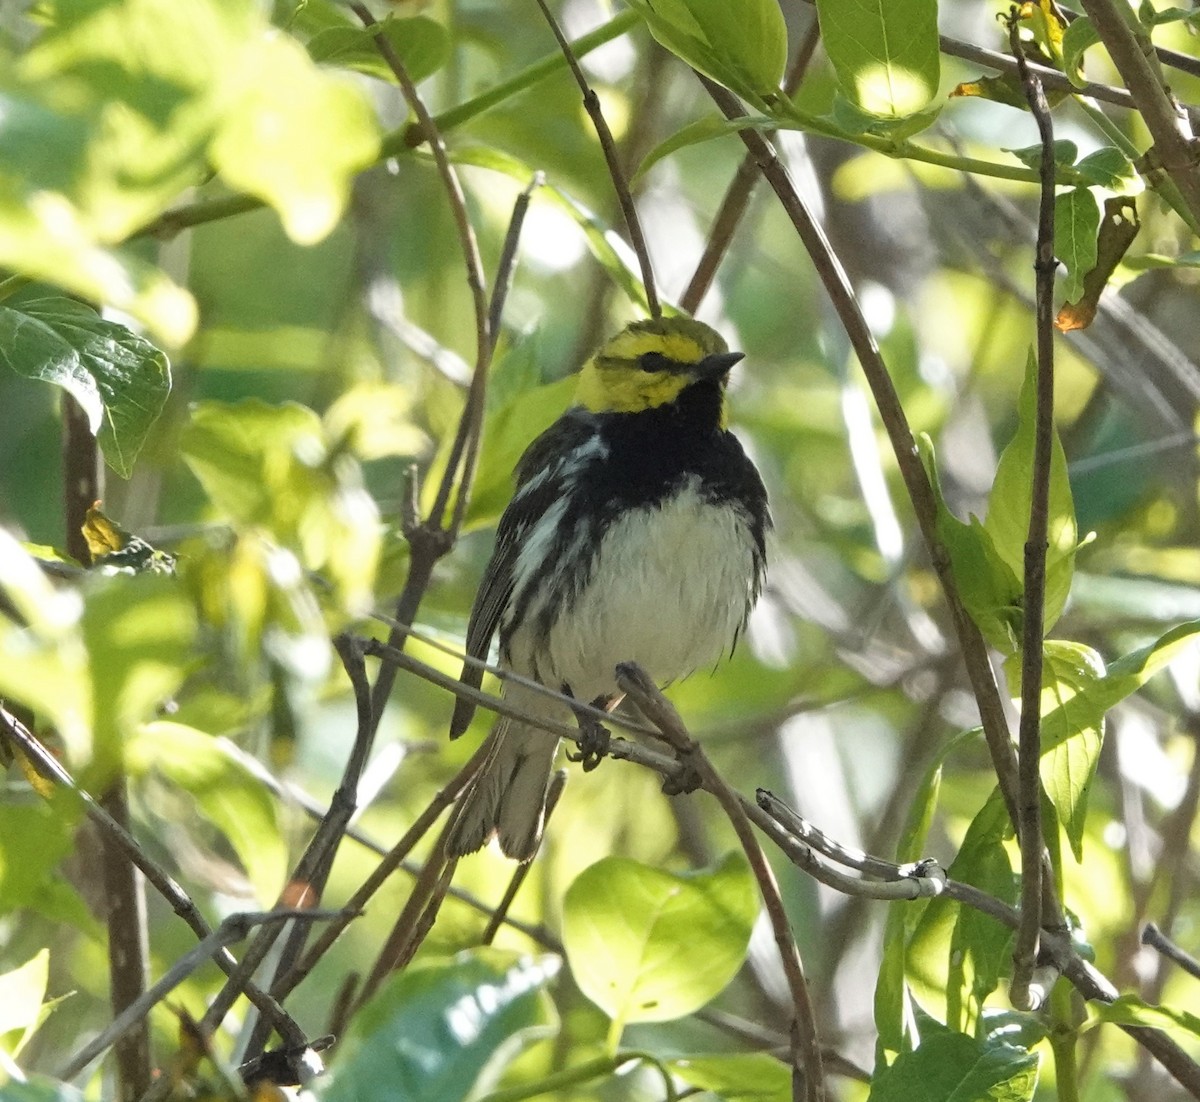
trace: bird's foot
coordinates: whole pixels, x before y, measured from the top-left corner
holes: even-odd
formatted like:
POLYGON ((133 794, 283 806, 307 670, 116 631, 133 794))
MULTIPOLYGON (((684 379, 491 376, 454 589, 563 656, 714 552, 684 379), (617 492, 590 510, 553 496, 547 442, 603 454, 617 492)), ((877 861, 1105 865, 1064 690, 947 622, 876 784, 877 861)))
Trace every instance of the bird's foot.
MULTIPOLYGON (((577 711, 576 718, 580 735, 577 752, 573 753, 567 749, 566 756, 569 761, 581 763, 584 771, 589 772, 597 767, 602 759, 610 753, 611 733, 594 716, 577 711)), ((603 702, 598 699, 593 706, 604 708, 603 702)))
POLYGON ((703 779, 694 762, 694 749, 676 749, 677 770, 663 779, 662 792, 669 796, 688 794, 701 787, 703 779))

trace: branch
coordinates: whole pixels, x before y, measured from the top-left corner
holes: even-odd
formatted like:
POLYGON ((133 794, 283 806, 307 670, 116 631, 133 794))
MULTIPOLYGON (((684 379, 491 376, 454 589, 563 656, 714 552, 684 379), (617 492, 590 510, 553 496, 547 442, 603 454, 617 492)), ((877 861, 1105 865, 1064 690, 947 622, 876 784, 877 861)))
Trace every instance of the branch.
MULTIPOLYGON (((324 814, 285 888, 285 898, 294 906, 316 906, 323 898, 329 875, 341 841, 358 807, 357 793, 367 762, 372 739, 370 686, 367 679, 360 640, 341 634, 333 642, 351 684, 356 702, 357 720, 355 739, 339 783, 324 814)), ((288 973, 303 950, 311 926, 304 923, 293 925, 274 966, 275 977, 288 973)), ((245 954, 247 959, 262 961, 283 929, 281 924, 267 924, 245 954)), ((253 1030, 243 1056, 246 1061, 254 1060, 261 1054, 270 1036, 271 1021, 261 1017, 253 1030)), ((271 994, 278 998, 278 992, 272 989, 271 994)))
POLYGON ((74 1056, 58 1075, 61 1080, 70 1080, 81 1073, 90 1063, 145 1019, 146 1015, 173 990, 197 969, 227 947, 246 938, 253 926, 283 918, 291 918, 309 922, 330 918, 329 912, 290 909, 282 911, 237 913, 229 916, 197 945, 180 957, 160 979, 118 1015, 107 1028, 74 1056))
POLYGON ((1018 1010, 1034 1010, 1042 1003, 1045 992, 1034 993, 1029 987, 1037 962, 1042 913, 1042 860, 1044 847, 1041 815, 1040 730, 1046 567, 1049 515, 1049 487, 1053 437, 1054 356, 1053 335, 1053 299, 1056 262, 1054 255, 1054 133, 1049 107, 1037 76, 1029 71, 1020 41, 1015 7, 1007 22, 1010 44, 1041 139, 1041 183, 1035 267, 1036 273, 1037 373, 1034 449, 1030 511, 1024 561, 1021 711, 1019 727, 1019 785, 1017 830, 1021 853, 1021 918, 1013 953, 1014 968, 1010 986, 1010 1000, 1018 1010))
POLYGON ((657 727, 680 756, 698 773, 703 787, 716 796, 738 836, 755 876, 773 932, 792 1000, 797 1041, 793 1058, 794 1075, 803 1075, 808 1102, 824 1102, 826 1091, 815 1017, 800 957, 774 875, 752 829, 749 818, 737 794, 722 778, 699 745, 691 738, 677 712, 642 669, 633 663, 623 663, 616 668, 617 683, 657 727))
MULTIPOLYGON (((759 175, 753 154, 746 152, 715 216, 704 251, 680 300, 680 308, 691 315, 695 313, 711 285, 719 266, 746 211, 759 175)), ((782 93, 790 98, 800 86, 820 38, 820 25, 814 13, 783 82, 782 93)))
POLYGON ((1191 216, 1191 229, 1200 233, 1200 178, 1190 125, 1186 116, 1173 101, 1165 85, 1160 65, 1148 38, 1133 26, 1134 15, 1126 8, 1123 12, 1113 0, 1082 0, 1082 5, 1130 92, 1153 139, 1156 159, 1178 189, 1191 216))
POLYGON ((1183 950, 1172 941, 1153 923, 1148 923, 1144 928, 1141 939, 1143 944, 1153 948, 1176 964, 1193 977, 1200 979, 1200 961, 1183 950))
MULTIPOLYGON (((86 815, 144 876, 195 934, 202 940, 209 937, 213 931, 190 898, 176 882, 142 850, 137 841, 96 802, 91 795, 79 787, 64 767, 18 719, 0 706, 0 726, 11 741, 18 747, 39 776, 72 792, 81 800, 86 815)), ((307 1042, 304 1032, 277 1003, 258 987, 250 986, 245 993, 260 1012, 266 1016, 290 1045, 301 1045, 307 1042)), ((216 956, 217 965, 229 975, 236 969, 237 961, 226 949, 216 956)))
POLYGON ((654 275, 649 253, 629 187, 620 163, 612 133, 603 115, 597 95, 589 85, 567 39, 545 0, 536 0, 557 41, 583 97, 583 103, 596 131, 629 234, 630 243, 638 259, 649 312, 652 318, 661 316, 661 307, 656 293, 654 275))
MULTIPOLYGON (((776 194, 809 255, 863 369, 888 436, 932 562, 949 605, 998 780, 1012 819, 1016 822, 1017 770, 1006 721, 984 640, 960 601, 947 553, 936 531, 937 511, 935 497, 902 406, 878 346, 866 322, 844 269, 819 225, 768 142, 760 133, 748 128, 738 133, 776 194)), ((727 91, 702 76, 698 77, 726 117, 734 120, 742 115, 740 103, 727 91)))

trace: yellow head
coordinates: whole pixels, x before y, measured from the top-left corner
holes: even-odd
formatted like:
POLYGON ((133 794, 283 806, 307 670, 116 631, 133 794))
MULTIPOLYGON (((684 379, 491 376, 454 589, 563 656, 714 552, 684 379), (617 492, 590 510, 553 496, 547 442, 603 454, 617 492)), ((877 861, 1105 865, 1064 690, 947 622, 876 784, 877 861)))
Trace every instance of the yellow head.
POLYGON ((593 412, 637 413, 672 403, 689 385, 706 380, 723 381, 732 366, 742 358, 742 353, 730 353, 722 337, 706 325, 687 317, 675 316, 636 321, 603 344, 580 373, 577 395, 578 402, 593 412))

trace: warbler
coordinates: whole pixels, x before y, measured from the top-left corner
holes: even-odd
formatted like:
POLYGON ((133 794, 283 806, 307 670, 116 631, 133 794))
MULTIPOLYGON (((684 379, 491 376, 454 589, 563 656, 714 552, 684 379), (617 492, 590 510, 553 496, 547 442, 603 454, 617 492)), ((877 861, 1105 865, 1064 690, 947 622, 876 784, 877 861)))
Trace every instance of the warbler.
MULTIPOLYGON (((761 589, 766 561, 765 538, 771 522, 763 479, 727 426, 725 390, 730 370, 742 358, 709 326, 685 316, 635 321, 600 347, 580 372, 575 404, 529 445, 516 467, 516 491, 499 522, 496 543, 469 616, 466 654, 483 660, 498 629, 500 666, 581 701, 609 710, 620 701, 614 668, 623 661, 637 661, 661 686, 715 663, 734 646, 761 589)), ((552 735, 526 722, 501 718, 491 735, 490 755, 459 802, 446 835, 447 852, 454 857, 476 851, 495 834, 506 856, 528 862, 538 849, 557 742, 552 735)), ((504 699, 530 716, 570 722, 570 707, 519 682, 504 681, 504 699)), ((451 738, 461 735, 472 719, 475 704, 459 698, 451 722, 451 738)), ((478 688, 483 672, 468 662, 461 673, 462 682, 478 688)))

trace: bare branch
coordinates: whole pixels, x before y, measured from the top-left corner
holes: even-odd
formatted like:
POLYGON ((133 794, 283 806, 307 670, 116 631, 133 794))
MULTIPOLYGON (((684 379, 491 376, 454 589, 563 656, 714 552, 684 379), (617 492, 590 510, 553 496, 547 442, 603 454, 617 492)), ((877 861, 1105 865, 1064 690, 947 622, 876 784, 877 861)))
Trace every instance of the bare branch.
POLYGON ((1014 965, 1009 998, 1018 1009, 1037 1009, 1047 992, 1032 992, 1030 985, 1038 959, 1039 932, 1042 924, 1042 868, 1044 847, 1041 816, 1040 731, 1046 568, 1049 516, 1049 486, 1053 436, 1054 354, 1054 281, 1057 264, 1053 253, 1055 181, 1053 123, 1040 79, 1029 70, 1020 41, 1018 16, 1014 7, 1008 18, 1009 41, 1041 139, 1039 215, 1035 265, 1036 277, 1037 368, 1034 447, 1029 521, 1024 557, 1021 712, 1019 730, 1017 831, 1021 850, 1021 918, 1013 954, 1014 965))
POLYGON ((594 125, 625 220, 631 244, 638 259, 649 312, 652 317, 661 316, 661 306, 658 299, 650 256, 629 187, 620 163, 612 133, 603 115, 597 95, 589 85, 569 42, 545 1, 536 0, 555 37, 582 94, 585 108, 594 125))
POLYGON ((717 798, 735 830, 755 876, 774 935, 793 1004, 793 1026, 797 1038, 793 1060, 794 1075, 803 1077, 806 1096, 810 1102, 822 1102, 827 1097, 815 1016, 801 960, 773 872, 758 842, 745 809, 737 794, 722 778, 699 745, 691 738, 677 712, 644 671, 634 663, 622 663, 616 670, 618 686, 627 693, 700 777, 702 785, 717 798))

